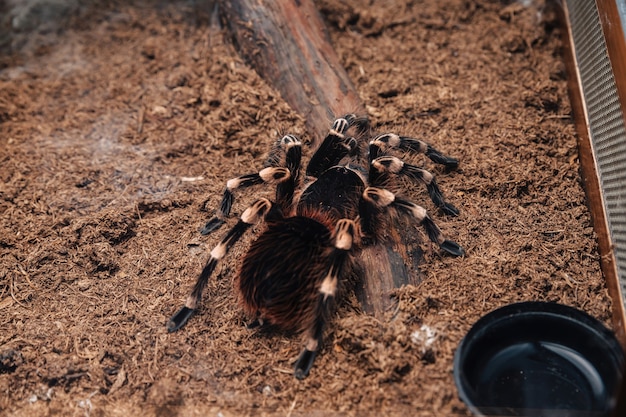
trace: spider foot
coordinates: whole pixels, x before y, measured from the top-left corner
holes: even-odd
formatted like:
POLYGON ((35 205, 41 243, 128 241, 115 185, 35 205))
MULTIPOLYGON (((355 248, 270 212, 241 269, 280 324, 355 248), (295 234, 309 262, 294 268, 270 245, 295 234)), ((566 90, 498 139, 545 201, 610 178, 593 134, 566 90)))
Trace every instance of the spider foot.
POLYGON ((220 228, 225 222, 224 220, 220 219, 217 217, 213 217, 213 218, 209 220, 201 230, 200 233, 203 235, 207 235, 212 232, 220 228))
POLYGON ((442 193, 439 188, 434 179, 429 183, 427 185, 427 189, 432 201, 447 215, 455 216, 459 216, 459 211, 456 207, 449 203, 445 201, 442 193))
POLYGON ((300 355, 296 361, 295 366, 295 370, 294 375, 297 379, 302 380, 308 376, 314 362, 317 352, 318 351, 312 351, 305 348, 300 355))
POLYGON ((443 155, 439 152, 431 148, 426 152, 426 156, 434 162, 438 164, 443 165, 448 169, 456 169, 460 163, 457 159, 443 155))
POLYGON ((167 323, 167 329, 169 333, 174 332, 178 330, 183 327, 196 310, 192 309, 184 305, 180 310, 173 315, 167 323))
POLYGON ((459 215, 460 213, 458 209, 456 207, 449 203, 445 202, 441 207, 441 209, 446 215, 455 216, 455 217, 459 215))
POLYGON ((464 255, 466 253, 465 252, 461 246, 455 242, 450 240, 445 240, 444 242, 440 244, 440 248, 451 255, 459 257, 464 255))

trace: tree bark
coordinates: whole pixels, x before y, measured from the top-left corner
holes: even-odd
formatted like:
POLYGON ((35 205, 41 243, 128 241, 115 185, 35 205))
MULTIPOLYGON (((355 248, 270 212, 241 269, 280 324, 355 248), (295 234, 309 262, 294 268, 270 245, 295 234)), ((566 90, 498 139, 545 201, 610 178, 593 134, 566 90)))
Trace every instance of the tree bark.
MULTIPOLYGON (((350 112, 365 116, 365 110, 353 85, 341 64, 332 46, 322 18, 311 0, 221 0, 219 4, 222 18, 229 30, 241 56, 270 85, 278 91, 291 107, 305 117, 307 128, 316 133, 312 137, 318 141, 329 128, 334 118, 350 112)), ((392 247, 378 246, 367 247, 362 251, 360 258, 363 269, 357 289, 357 294, 365 311, 379 317, 394 304, 389 294, 393 289, 406 284, 417 284, 417 269, 411 278, 403 261, 416 262, 407 255, 406 246, 401 242, 392 247)))
POLYGON ((297 111, 305 116, 308 128, 316 132, 327 131, 334 117, 349 113, 364 113, 364 109, 354 88, 332 47, 322 19, 311 0, 222 0, 220 4, 222 15, 234 39, 239 52, 249 65, 255 69, 263 79, 279 91, 284 99, 297 111))

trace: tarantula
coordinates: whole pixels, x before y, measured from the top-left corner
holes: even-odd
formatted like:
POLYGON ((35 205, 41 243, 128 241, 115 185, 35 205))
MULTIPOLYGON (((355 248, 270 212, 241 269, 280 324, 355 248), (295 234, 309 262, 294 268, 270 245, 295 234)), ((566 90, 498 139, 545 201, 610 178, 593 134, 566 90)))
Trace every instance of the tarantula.
POLYGON ((229 215, 234 201, 234 190, 261 184, 276 185, 275 201, 260 198, 244 211, 239 220, 213 249, 185 304, 166 324, 170 333, 181 328, 197 309, 204 289, 217 264, 250 227, 263 220, 266 225, 243 258, 235 282, 243 310, 253 320, 250 327, 267 323, 284 330, 305 333, 304 348, 295 363, 295 378, 302 379, 308 375, 321 344, 324 329, 341 283, 354 273, 359 249, 365 246, 385 242, 385 228, 391 227, 390 217, 401 215, 407 216, 423 226, 430 239, 444 251, 456 257, 465 253, 457 243, 446 239, 424 208, 393 193, 384 187, 399 175, 424 183, 434 204, 448 215, 458 215, 458 210, 445 200, 432 174, 386 152, 393 149, 424 154, 436 163, 456 169, 458 161, 441 153, 423 141, 390 133, 374 136, 365 152, 363 138, 369 138, 368 119, 349 114, 335 120, 329 132, 308 163, 305 178, 301 178, 301 143, 294 135, 286 135, 274 144, 264 168, 258 172, 231 179, 227 182, 220 207, 201 232, 206 234, 218 229, 229 215), (353 130, 357 139, 348 135, 353 130))

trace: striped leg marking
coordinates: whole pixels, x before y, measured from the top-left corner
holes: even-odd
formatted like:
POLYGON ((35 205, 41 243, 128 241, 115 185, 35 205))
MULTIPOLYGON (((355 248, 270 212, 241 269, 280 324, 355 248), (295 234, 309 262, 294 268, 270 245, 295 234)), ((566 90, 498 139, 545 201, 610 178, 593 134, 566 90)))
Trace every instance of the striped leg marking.
POLYGON ((218 229, 224 224, 230 213, 234 200, 234 195, 233 191, 239 188, 244 188, 263 183, 270 184, 279 184, 288 180, 291 176, 289 169, 284 167, 267 167, 256 173, 248 174, 228 180, 225 188, 220 206, 214 217, 209 220, 201 230, 201 234, 206 235, 218 229))
POLYGON ((409 215, 414 218, 417 222, 423 226, 431 241, 438 244, 441 249, 455 256, 463 256, 465 252, 462 247, 453 241, 446 239, 439 228, 428 214, 426 209, 410 201, 402 199, 396 196, 391 192, 385 189, 373 187, 367 187, 363 194, 363 199, 380 208, 393 207, 399 212, 409 215))
POLYGON ((243 235, 251 226, 262 220, 272 207, 272 203, 266 199, 259 199, 248 208, 244 212, 238 222, 212 250, 209 258, 195 284, 183 307, 171 317, 167 324, 167 328, 168 332, 173 332, 183 327, 196 310, 201 300, 203 292, 207 284, 219 261, 227 254, 230 249, 243 235))
POLYGON ((426 185, 430 198, 437 207, 441 208, 444 213, 449 215, 458 216, 459 212, 453 205, 445 201, 443 195, 436 182, 434 177, 430 172, 407 163, 396 157, 392 156, 381 156, 372 161, 371 166, 379 172, 384 172, 397 175, 403 175, 414 180, 421 181, 426 185))
POLYGON ((444 155, 429 144, 421 140, 397 135, 392 133, 386 133, 376 136, 370 143, 370 147, 376 147, 384 151, 390 148, 394 148, 412 152, 424 154, 435 163, 440 164, 452 169, 457 168, 459 163, 457 159, 450 157, 444 155))
POLYGON ((334 244, 335 248, 332 253, 328 262, 329 266, 327 275, 322 282, 319 288, 319 295, 316 308, 316 318, 312 328, 307 333, 304 349, 296 361, 294 376, 298 379, 303 379, 308 375, 313 364, 318 350, 322 343, 323 333, 324 327, 328 319, 329 312, 335 297, 339 281, 345 274, 345 270, 347 262, 347 258, 354 242, 356 230, 356 224, 353 220, 347 219, 342 219, 337 222, 334 233, 334 244))
POLYGON ((348 138, 344 135, 349 128, 354 119, 353 115, 348 115, 344 118, 339 118, 335 120, 329 132, 319 147, 310 159, 307 169, 307 176, 318 177, 323 172, 329 168, 337 164, 340 160, 351 152, 356 148, 358 142, 353 138, 348 138))

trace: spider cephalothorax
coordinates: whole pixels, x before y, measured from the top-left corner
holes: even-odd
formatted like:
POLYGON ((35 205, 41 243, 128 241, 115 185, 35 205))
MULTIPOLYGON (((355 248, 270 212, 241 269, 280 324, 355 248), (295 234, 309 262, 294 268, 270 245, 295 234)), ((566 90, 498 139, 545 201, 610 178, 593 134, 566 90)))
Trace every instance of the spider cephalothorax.
POLYGON ((185 304, 167 323, 168 331, 176 331, 186 323, 198 306, 204 289, 218 262, 252 225, 264 220, 264 229, 251 245, 240 266, 235 283, 244 310, 256 324, 268 323, 284 330, 305 333, 305 347, 295 363, 295 376, 300 379, 308 375, 322 340, 323 332, 341 283, 354 273, 357 260, 356 255, 362 247, 384 241, 391 216, 407 216, 423 226, 430 239, 446 252, 456 256, 464 255, 463 249, 455 242, 445 239, 424 208, 385 189, 398 175, 425 183, 432 201, 446 214, 458 215, 457 209, 445 200, 432 174, 388 153, 393 150, 425 154, 434 162, 454 169, 458 164, 458 160, 443 155, 423 141, 388 133, 372 137, 365 151, 363 141, 370 138, 368 120, 347 114, 335 120, 329 132, 309 161, 304 180, 300 175, 301 143, 294 135, 286 135, 274 144, 264 168, 257 173, 244 175, 228 181, 220 207, 203 229, 204 235, 222 226, 230 213, 234 198, 233 190, 258 184, 276 184, 275 200, 259 199, 243 212, 240 219, 211 252, 208 260, 185 304), (357 139, 347 134, 353 132, 357 139))

